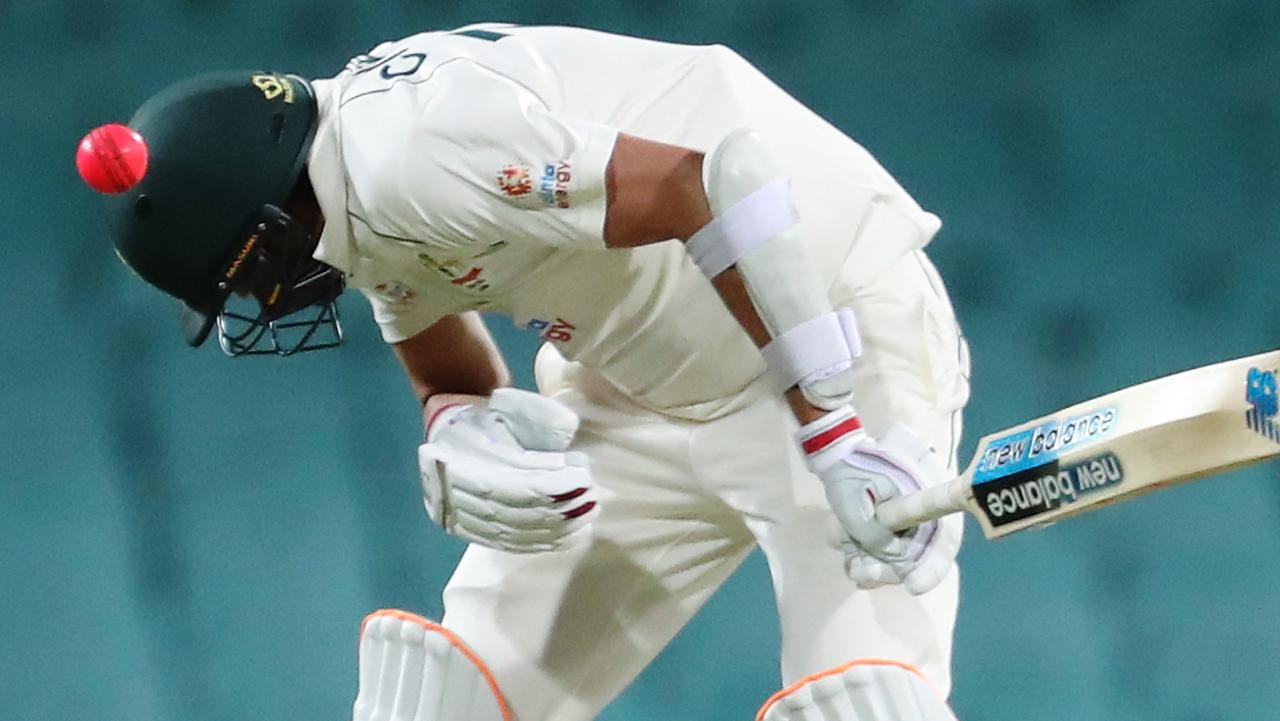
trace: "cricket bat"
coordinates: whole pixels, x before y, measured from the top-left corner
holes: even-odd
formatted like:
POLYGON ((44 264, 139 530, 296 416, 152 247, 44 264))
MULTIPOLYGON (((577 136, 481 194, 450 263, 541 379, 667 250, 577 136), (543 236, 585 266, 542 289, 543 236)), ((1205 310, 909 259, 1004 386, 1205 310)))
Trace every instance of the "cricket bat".
POLYGON ((996 538, 1056 521, 1166 487, 1280 456, 1280 421, 1277 417, 1277 371, 1280 367, 1280 350, 1197 368, 1129 387, 983 437, 974 458, 959 477, 921 492, 885 501, 877 507, 877 518, 897 531, 955 512, 967 511, 977 517, 987 538, 996 538))

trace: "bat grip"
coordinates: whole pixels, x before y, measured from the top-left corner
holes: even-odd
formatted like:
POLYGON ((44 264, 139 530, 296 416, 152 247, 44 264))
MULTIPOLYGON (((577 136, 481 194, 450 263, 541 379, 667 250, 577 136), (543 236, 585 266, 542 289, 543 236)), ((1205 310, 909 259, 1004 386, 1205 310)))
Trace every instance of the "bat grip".
POLYGON ((892 498, 876 506, 876 516, 881 523, 896 531, 905 530, 920 524, 953 513, 965 510, 970 485, 964 477, 959 477, 948 482, 908 495, 892 498))

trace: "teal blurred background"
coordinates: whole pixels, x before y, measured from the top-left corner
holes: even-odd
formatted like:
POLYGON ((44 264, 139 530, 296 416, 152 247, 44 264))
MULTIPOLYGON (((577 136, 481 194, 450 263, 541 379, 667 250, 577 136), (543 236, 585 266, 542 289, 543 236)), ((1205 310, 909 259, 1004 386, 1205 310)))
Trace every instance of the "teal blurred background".
MULTIPOLYGON (((345 718, 354 692, 354 649, 359 620, 371 608, 400 606, 439 616, 439 592, 462 545, 430 528, 419 503, 413 450, 420 432, 418 408, 359 297, 344 300, 350 343, 339 351, 286 359, 230 361, 213 348, 189 351, 178 337, 175 307, 117 263, 101 230, 98 202, 74 174, 73 148, 84 132, 103 121, 125 121, 140 102, 167 83, 205 69, 258 66, 324 77, 381 39, 481 20, 584 25, 674 41, 729 44, 864 144, 946 225, 930 251, 948 281, 973 349, 974 370, 966 455, 979 435, 1092 395, 1175 370, 1280 346, 1273 301, 1280 262, 1280 2, 1156 0, 675 2, 215 0, 0 0, 0 262, 7 291, 0 309, 0 649, 0 719, 127 721, 345 718)), ((989 544, 971 527, 956 647, 954 703, 963 719, 1228 721, 1279 717, 1280 486, 1271 465, 1170 491, 1039 532, 989 544)), ((746 721, 777 685, 777 626, 765 568, 755 556, 663 656, 603 717, 607 721, 659 718, 746 721)), ((535 340, 499 317, 490 319, 524 384, 535 340)))

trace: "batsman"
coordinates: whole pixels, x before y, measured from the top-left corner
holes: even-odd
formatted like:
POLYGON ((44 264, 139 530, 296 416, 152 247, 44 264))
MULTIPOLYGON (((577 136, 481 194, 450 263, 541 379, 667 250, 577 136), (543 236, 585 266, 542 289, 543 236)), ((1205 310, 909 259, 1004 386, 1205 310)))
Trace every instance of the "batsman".
POLYGON ((923 251, 940 227, 869 153, 726 47, 669 44, 579 29, 481 24, 382 43, 327 80, 263 71, 216 73, 179 83, 146 102, 128 124, 94 130, 80 146, 80 170, 104 195, 116 252, 137 275, 182 302, 185 339, 195 347, 214 334, 227 354, 288 354, 336 345, 342 336, 334 300, 347 286, 360 290, 423 406, 425 441, 416 451, 430 521, 470 543, 443 593, 445 616, 436 623, 403 610, 375 611, 362 625, 354 721, 588 721, 632 681, 757 545, 769 563, 781 626, 781 686, 757 716, 764 721, 944 721, 955 718, 947 704, 962 522, 956 515, 896 533, 876 521, 876 503, 950 480, 968 391, 968 354, 941 280, 923 251), (545 339, 534 365, 539 393, 510 389, 508 369, 477 313, 503 313, 545 339))

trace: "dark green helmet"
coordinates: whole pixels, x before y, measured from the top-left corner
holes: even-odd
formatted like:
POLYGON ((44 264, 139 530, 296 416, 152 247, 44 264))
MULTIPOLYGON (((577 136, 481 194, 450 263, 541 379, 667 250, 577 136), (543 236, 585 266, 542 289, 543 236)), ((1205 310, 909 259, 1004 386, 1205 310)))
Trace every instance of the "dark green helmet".
MULTIPOLYGON (((118 255, 138 276, 187 305, 184 330, 191 345, 200 345, 222 313, 236 276, 265 250, 265 236, 290 224, 289 216, 280 211, 301 177, 318 122, 317 100, 307 82, 295 76, 264 72, 243 71, 207 74, 173 85, 145 103, 128 124, 144 140, 149 160, 143 177, 123 192, 106 196, 107 215, 118 255)), ((268 312, 264 302, 260 332, 281 316, 268 312)), ((223 350, 234 353, 223 337, 223 350)))

